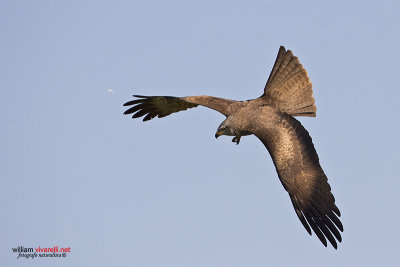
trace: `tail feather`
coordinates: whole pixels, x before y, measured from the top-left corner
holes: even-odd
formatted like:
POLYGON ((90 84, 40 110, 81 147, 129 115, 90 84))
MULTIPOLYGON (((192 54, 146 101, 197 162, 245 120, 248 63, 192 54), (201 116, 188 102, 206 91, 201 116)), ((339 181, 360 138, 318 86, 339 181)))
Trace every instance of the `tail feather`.
POLYGON ((281 46, 273 68, 264 90, 263 97, 270 97, 280 108, 283 111, 294 116, 309 116, 316 117, 316 110, 315 101, 313 97, 312 84, 308 76, 306 71, 299 61, 298 58, 293 55, 292 51, 288 50, 281 46))

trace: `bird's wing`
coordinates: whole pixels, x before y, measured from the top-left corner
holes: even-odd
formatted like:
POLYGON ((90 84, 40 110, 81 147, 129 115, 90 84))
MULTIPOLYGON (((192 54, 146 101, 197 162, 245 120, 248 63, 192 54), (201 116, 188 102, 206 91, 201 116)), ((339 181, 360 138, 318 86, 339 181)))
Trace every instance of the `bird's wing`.
POLYGON ((189 108, 197 107, 199 105, 205 106, 215 110, 227 116, 230 112, 229 105, 237 101, 208 96, 172 97, 174 96, 148 96, 134 95, 137 99, 125 103, 124 106, 132 106, 123 113, 126 114, 133 114, 132 118, 138 118, 144 116, 143 122, 157 117, 161 118, 169 115, 173 113, 185 110, 189 108))
POLYGON ((297 57, 293 55, 292 51, 287 50, 281 45, 275 63, 269 77, 264 89, 264 94, 260 97, 271 99, 279 106, 281 110, 293 116, 307 116, 316 117, 316 110, 315 101, 313 97, 312 84, 307 74, 307 72, 299 61, 297 57))
POLYGON ((272 158, 279 177, 284 187, 288 192, 297 215, 303 225, 311 236, 311 231, 310 226, 323 244, 327 246, 327 238, 334 248, 338 248, 335 238, 341 243, 341 235, 339 231, 343 231, 343 226, 338 217, 341 213, 335 204, 335 199, 332 193, 325 174, 319 163, 319 159, 311 139, 306 129, 295 119, 287 114, 282 114, 282 118, 278 123, 277 132, 272 134, 262 129, 261 123, 259 129, 255 135, 261 140, 268 150, 272 158))

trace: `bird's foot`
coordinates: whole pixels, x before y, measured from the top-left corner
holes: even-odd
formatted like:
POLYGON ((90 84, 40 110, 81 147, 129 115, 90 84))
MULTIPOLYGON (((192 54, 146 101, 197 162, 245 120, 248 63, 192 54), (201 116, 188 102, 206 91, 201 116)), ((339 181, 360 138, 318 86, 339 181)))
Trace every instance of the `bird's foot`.
POLYGON ((232 140, 232 142, 236 142, 237 146, 239 144, 241 136, 235 136, 232 140))

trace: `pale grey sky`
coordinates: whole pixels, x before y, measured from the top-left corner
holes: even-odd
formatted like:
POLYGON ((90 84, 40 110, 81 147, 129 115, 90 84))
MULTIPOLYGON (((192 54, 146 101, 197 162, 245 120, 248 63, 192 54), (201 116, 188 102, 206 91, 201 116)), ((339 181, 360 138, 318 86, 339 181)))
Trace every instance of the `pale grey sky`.
POLYGON ((0 209, 2 213, 0 252, 1 261, 4 266, 278 266, 398 266, 400 219, 398 203, 399 187, 399 115, 400 5, 397 1, 163 1, 1 1, 0 6, 0 115, 3 126, 0 135, 0 209), (212 110, 197 108, 145 123, 123 116, 123 103, 131 99, 131 94, 180 96, 205 94, 241 100, 257 97, 261 94, 280 45, 292 50, 306 68, 312 81, 318 111, 316 118, 299 118, 311 135, 342 215, 344 227, 343 241, 337 250, 323 247, 315 235, 309 236, 296 216, 289 199, 278 178, 269 155, 261 142, 254 137, 244 137, 238 147, 228 138, 214 139, 215 131, 224 117, 212 110), (71 254, 61 259, 18 259, 11 249, 19 245, 27 247, 71 246, 71 254))

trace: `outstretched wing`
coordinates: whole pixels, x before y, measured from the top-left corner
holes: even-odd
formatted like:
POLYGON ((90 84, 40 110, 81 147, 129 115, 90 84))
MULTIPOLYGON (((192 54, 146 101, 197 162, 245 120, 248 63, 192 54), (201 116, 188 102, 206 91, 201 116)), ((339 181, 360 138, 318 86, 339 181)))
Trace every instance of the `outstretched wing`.
POLYGON ((171 96, 148 96, 134 95, 137 99, 125 103, 124 106, 133 106, 124 112, 125 115, 129 114, 133 114, 132 118, 137 118, 145 116, 143 121, 151 120, 155 117, 161 118, 169 115, 173 113, 196 107, 199 105, 205 106, 218 111, 226 116, 230 113, 229 105, 237 101, 208 96, 175 97, 171 96))
POLYGON ((313 97, 312 84, 307 74, 307 72, 299 61, 297 57, 293 55, 292 51, 287 50, 281 45, 275 63, 264 89, 264 93, 261 97, 272 99, 280 108, 283 111, 294 116, 307 116, 316 117, 316 110, 315 101, 313 97))
POLYGON ((271 135, 261 129, 255 134, 264 144, 271 155, 279 177, 284 187, 288 192, 297 215, 307 232, 311 235, 311 228, 326 247, 327 245, 327 238, 336 250, 337 246, 336 239, 340 242, 342 239, 339 230, 343 232, 343 226, 338 217, 341 213, 335 204, 335 200, 325 174, 319 163, 319 159, 311 139, 306 129, 295 119, 287 114, 282 114, 282 119, 279 123, 278 130, 275 134, 271 135))

